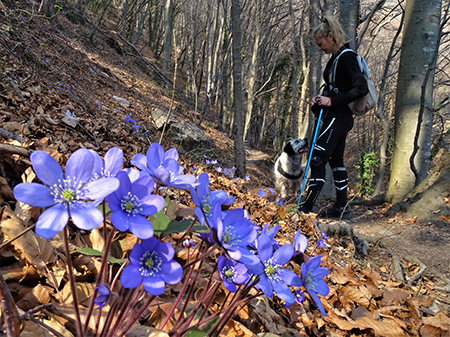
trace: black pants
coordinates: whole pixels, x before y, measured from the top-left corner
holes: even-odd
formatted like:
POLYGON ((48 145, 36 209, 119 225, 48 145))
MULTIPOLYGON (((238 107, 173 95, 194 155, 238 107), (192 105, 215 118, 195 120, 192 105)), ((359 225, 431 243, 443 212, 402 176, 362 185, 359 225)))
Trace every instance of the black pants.
POLYGON ((347 201, 348 176, 343 162, 345 145, 347 135, 353 126, 353 118, 339 119, 334 118, 330 119, 325 119, 316 140, 310 163, 311 173, 308 190, 302 200, 303 209, 310 212, 325 182, 325 167, 328 160, 332 170, 336 192, 336 198, 335 207, 342 207, 346 205, 347 201))

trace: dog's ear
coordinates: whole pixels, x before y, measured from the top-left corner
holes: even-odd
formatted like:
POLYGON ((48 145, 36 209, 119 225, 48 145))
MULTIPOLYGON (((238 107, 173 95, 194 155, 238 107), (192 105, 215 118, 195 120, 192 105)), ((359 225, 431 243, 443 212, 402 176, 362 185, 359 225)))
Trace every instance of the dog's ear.
POLYGON ((285 146, 283 150, 283 152, 287 153, 289 155, 294 155, 295 153, 295 152, 291 144, 291 142, 288 142, 285 146))

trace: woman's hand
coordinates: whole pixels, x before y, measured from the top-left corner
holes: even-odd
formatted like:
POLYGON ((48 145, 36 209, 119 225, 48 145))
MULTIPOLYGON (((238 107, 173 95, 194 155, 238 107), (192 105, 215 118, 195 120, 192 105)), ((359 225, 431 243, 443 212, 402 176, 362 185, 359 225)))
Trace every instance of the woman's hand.
POLYGON ((331 98, 326 96, 319 95, 315 97, 314 96, 313 103, 316 103, 322 106, 332 107, 330 106, 332 106, 331 102, 331 98))

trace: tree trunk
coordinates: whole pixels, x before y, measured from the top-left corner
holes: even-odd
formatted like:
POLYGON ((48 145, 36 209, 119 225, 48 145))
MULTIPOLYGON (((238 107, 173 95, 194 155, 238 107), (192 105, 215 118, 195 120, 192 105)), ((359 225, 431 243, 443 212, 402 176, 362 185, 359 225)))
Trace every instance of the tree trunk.
POLYGON ((244 144, 243 105, 244 103, 242 87, 242 70, 241 47, 241 35, 240 0, 232 0, 231 15, 231 23, 233 36, 232 41, 233 45, 232 49, 233 53, 233 71, 234 93, 233 107, 234 115, 234 142, 236 173, 237 176, 243 178, 246 173, 246 168, 244 144))
POLYGON ((297 39, 298 39, 296 30, 295 25, 295 18, 293 9, 292 4, 292 0, 288 0, 291 20, 292 40, 292 48, 293 54, 292 58, 293 66, 293 70, 292 87, 293 89, 291 113, 292 115, 292 138, 298 138, 298 58, 300 53, 299 51, 299 47, 297 39))
POLYGON ((172 27, 172 7, 171 0, 166 0, 165 5, 164 16, 165 14, 165 29, 164 36, 163 59, 163 69, 166 75, 170 74, 169 73, 170 55, 170 51, 172 27))
POLYGON ((442 220, 450 218, 450 207, 448 203, 450 180, 450 153, 446 153, 440 160, 430 173, 425 180, 414 189, 410 194, 410 198, 405 201, 398 202, 391 207, 387 213, 390 217, 401 210, 406 210, 404 219, 417 217, 416 220, 417 223, 425 223, 430 222, 435 223, 446 222, 442 220))
POLYGON ((247 93, 247 108, 245 121, 244 128, 244 141, 249 138, 248 136, 248 130, 250 126, 250 122, 252 114, 254 97, 253 96, 254 92, 254 88, 257 75, 256 73, 257 67, 257 59, 259 48, 261 32, 261 25, 260 14, 261 4, 260 0, 256 0, 255 26, 256 24, 255 33, 252 57, 250 66, 248 86, 247 93))
MULTIPOLYGON (((397 91, 395 109, 395 123, 394 148, 388 192, 395 204, 414 188, 416 182, 416 178, 410 167, 409 162, 413 149, 414 139, 416 134, 418 115, 421 103, 421 89, 428 67, 434 59, 434 52, 438 45, 441 9, 441 0, 432 0, 425 2, 418 0, 411 0, 406 3, 405 16, 405 22, 397 86, 397 91)), ((432 116, 431 108, 432 102, 434 75, 434 70, 429 77, 426 94, 424 98, 425 106, 418 144, 419 150, 414 160, 414 164, 418 172, 419 182, 427 176, 430 161, 432 116)))
POLYGON ((360 0, 339 0, 338 3, 339 20, 342 26, 345 33, 350 39, 350 47, 356 50, 356 34, 358 25, 360 8, 360 0))

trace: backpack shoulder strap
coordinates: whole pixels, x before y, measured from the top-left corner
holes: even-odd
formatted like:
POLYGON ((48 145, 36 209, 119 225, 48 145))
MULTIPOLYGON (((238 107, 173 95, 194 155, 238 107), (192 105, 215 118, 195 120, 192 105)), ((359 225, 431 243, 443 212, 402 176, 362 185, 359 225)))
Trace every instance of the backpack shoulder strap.
MULTIPOLYGON (((345 48, 347 49, 342 50, 340 54, 336 57, 332 64, 329 75, 329 83, 334 87, 336 73, 337 63, 339 58, 343 53, 348 52, 352 52, 356 54, 357 54, 355 51, 349 48, 345 48)), ((358 62, 360 62, 359 59, 358 62)))

